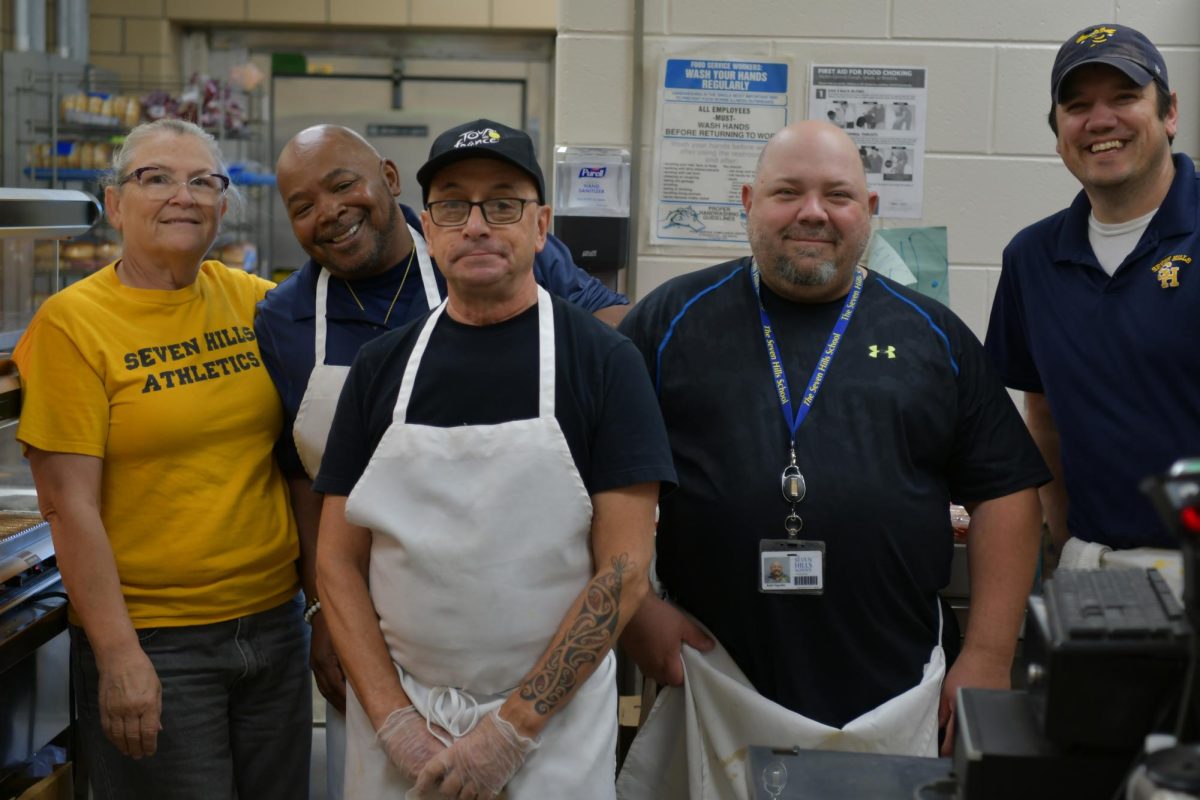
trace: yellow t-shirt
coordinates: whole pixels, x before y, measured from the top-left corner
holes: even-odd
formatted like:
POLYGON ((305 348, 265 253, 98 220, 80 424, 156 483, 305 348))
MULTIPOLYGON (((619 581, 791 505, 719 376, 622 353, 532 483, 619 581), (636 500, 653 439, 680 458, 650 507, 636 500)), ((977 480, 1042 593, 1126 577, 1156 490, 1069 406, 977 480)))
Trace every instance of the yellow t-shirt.
POLYGON ((112 264, 50 298, 41 306, 14 352, 25 394, 17 439, 45 451, 83 454, 103 458, 101 514, 116 560, 126 604, 135 627, 178 626, 218 622, 269 609, 291 598, 298 590, 298 539, 284 480, 271 453, 282 426, 282 404, 262 363, 253 328, 254 306, 273 284, 215 261, 205 261, 193 285, 179 290, 147 290, 122 285, 112 264))

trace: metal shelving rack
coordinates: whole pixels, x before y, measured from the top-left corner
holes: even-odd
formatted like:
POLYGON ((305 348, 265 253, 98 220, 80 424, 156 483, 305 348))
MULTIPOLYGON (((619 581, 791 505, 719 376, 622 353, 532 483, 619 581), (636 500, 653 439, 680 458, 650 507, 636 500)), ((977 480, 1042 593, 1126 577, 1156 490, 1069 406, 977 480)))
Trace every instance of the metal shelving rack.
MULTIPOLYGON (((150 91, 165 90, 179 96, 188 84, 136 84, 121 80, 112 72, 45 53, 3 53, 3 164, 0 186, 39 188, 80 188, 102 198, 101 180, 107 170, 61 166, 57 157, 61 142, 119 144, 126 130, 115 118, 112 123, 64 121, 61 109, 63 98, 80 92, 141 96, 150 91), (49 145, 50 163, 34 166, 32 155, 38 145, 49 145)), ((230 166, 231 177, 245 199, 244 215, 239 219, 226 218, 217 246, 243 240, 253 243, 257 257, 252 271, 266 275, 270 274, 270 238, 267 233, 274 177, 264 165, 270 163, 266 118, 267 106, 261 92, 237 92, 231 97, 241 103, 245 113, 245 124, 237 134, 228 130, 228 111, 219 114, 221 123, 210 129, 230 166)), ((93 234, 100 244, 117 240, 114 232, 101 227, 93 234)), ((87 264, 84 272, 103 264, 87 264)))

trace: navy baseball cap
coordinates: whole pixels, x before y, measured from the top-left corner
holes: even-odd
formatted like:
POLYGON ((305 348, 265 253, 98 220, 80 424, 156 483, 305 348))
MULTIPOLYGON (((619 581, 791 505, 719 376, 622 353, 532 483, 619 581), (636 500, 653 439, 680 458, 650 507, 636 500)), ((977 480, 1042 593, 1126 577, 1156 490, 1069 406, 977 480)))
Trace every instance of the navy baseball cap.
POLYGON ((537 188, 539 203, 545 204, 545 185, 532 140, 525 132, 488 119, 479 119, 452 128, 438 135, 431 147, 428 161, 417 171, 417 179, 423 191, 423 201, 427 201, 431 180, 442 169, 463 159, 485 157, 507 162, 527 173, 534 181, 537 188))
POLYGON ((1118 69, 1141 87, 1155 80, 1164 90, 1169 92, 1167 68, 1160 52, 1143 34, 1132 28, 1115 24, 1104 24, 1086 27, 1067 40, 1059 50, 1052 69, 1051 88, 1053 101, 1058 104, 1063 83, 1069 74, 1078 67, 1090 63, 1102 63, 1118 69))

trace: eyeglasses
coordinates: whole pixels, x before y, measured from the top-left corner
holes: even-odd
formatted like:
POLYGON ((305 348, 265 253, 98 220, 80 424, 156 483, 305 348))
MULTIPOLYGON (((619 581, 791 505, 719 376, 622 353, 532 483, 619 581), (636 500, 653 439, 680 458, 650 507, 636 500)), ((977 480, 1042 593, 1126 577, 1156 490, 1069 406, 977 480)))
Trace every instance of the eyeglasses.
POLYGON ((478 206, 481 210, 484 219, 488 224, 499 225, 513 224, 521 220, 526 204, 540 202, 536 200, 511 197, 501 197, 478 202, 473 202, 462 200, 451 200, 428 202, 426 206, 433 223, 440 226, 453 227, 466 224, 474 207, 478 206))
POLYGON ((216 173, 196 176, 182 181, 176 179, 168 172, 158 167, 149 166, 136 169, 120 180, 118 186, 134 181, 150 199, 166 200, 176 196, 179 185, 183 184, 194 201, 200 205, 213 205, 227 190, 230 184, 229 177, 216 173))

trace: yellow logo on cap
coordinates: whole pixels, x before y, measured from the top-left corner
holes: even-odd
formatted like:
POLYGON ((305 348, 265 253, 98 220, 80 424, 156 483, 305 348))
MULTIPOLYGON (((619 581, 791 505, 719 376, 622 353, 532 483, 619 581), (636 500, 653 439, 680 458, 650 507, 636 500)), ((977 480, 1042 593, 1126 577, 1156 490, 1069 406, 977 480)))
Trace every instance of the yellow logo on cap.
POLYGON ((1109 27, 1097 27, 1089 33, 1078 36, 1076 40, 1076 44, 1083 44, 1086 42, 1090 42, 1089 46, 1095 46, 1104 43, 1116 34, 1116 29, 1109 27))

